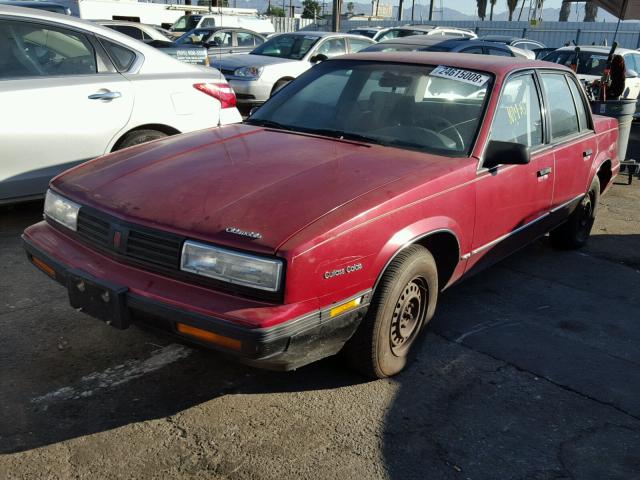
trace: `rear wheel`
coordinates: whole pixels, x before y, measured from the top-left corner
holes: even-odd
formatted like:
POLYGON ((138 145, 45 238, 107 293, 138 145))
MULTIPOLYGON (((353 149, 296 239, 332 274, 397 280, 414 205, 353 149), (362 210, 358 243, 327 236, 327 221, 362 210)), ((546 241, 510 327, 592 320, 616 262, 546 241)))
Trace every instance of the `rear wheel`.
POLYGON ((600 184, 598 176, 595 176, 589 189, 577 207, 564 224, 550 232, 550 239, 553 246, 557 248, 566 249, 574 249, 583 247, 588 241, 595 219, 600 192, 600 184))
POLYGON ((157 130, 146 129, 129 132, 126 134, 115 150, 118 150, 154 140, 169 136, 165 133, 157 130))
POLYGON ((366 316, 354 335, 345 346, 345 354, 351 366, 364 375, 371 378, 383 378, 397 374, 408 364, 412 348, 425 326, 433 316, 437 300, 438 290, 437 268, 432 255, 425 247, 413 245, 401 252, 388 267, 379 283, 366 316))

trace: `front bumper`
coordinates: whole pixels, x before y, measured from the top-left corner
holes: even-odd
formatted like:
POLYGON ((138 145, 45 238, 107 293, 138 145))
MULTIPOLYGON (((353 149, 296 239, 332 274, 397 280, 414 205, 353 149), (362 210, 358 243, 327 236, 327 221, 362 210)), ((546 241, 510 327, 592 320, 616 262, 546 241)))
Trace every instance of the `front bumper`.
POLYGON ((228 82, 233 89, 236 95, 238 105, 247 106, 257 106, 269 99, 274 84, 260 79, 253 80, 237 79, 233 77, 226 77, 228 82))
POLYGON ((124 285, 111 279, 99 278, 79 268, 65 264, 40 248, 25 233, 23 243, 29 259, 34 265, 67 288, 72 306, 78 307, 77 290, 78 278, 98 289, 98 305, 101 289, 111 295, 109 308, 91 308, 83 310, 90 315, 97 317, 118 328, 126 328, 131 324, 138 324, 158 330, 185 341, 198 344, 232 356, 241 362, 263 368, 278 370, 292 370, 338 352, 355 331, 366 313, 371 297, 371 291, 363 292, 344 301, 361 297, 360 306, 347 312, 331 317, 331 309, 342 302, 270 327, 257 328, 236 324, 215 316, 198 312, 163 300, 142 295, 124 285), (184 333, 184 325, 206 332, 219 341, 204 340, 184 333), (114 302, 118 304, 116 310, 112 309, 114 302))

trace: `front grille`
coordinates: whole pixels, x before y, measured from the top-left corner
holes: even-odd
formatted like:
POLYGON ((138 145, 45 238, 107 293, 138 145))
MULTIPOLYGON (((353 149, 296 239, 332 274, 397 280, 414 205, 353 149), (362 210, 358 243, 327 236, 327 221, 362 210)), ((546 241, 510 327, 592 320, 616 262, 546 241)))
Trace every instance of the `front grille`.
POLYGON ((82 207, 79 212, 77 222, 77 235, 82 242, 122 261, 154 271, 160 272, 175 278, 209 286, 214 289, 244 296, 272 302, 282 302, 282 292, 269 292, 233 284, 181 271, 180 264, 182 245, 186 238, 173 234, 144 227, 126 222, 89 207, 82 207))
POLYGON ((179 268, 181 252, 181 240, 176 238, 164 238, 158 235, 149 233, 144 233, 134 230, 129 230, 128 237, 126 243, 126 255, 131 257, 139 261, 146 262, 169 268, 179 268))
POLYGON ((86 213, 84 209, 80 209, 77 221, 77 232, 83 237, 91 243, 102 248, 108 248, 110 241, 110 223, 106 221, 86 213))

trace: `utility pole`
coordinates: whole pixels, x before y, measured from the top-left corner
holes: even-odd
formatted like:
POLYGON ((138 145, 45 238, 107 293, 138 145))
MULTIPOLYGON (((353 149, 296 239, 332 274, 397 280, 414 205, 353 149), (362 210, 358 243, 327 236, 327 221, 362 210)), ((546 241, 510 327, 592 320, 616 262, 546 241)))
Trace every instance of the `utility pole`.
POLYGON ((339 31, 340 27, 340 16, 341 4, 341 0, 333 0, 332 21, 332 31, 337 32, 339 31))
POLYGON ((403 0, 399 0, 398 17, 398 21, 402 21, 403 11, 403 0))
POLYGON ((428 19, 431 23, 433 15, 434 3, 435 0, 431 0, 430 2, 429 11, 429 15, 428 19))

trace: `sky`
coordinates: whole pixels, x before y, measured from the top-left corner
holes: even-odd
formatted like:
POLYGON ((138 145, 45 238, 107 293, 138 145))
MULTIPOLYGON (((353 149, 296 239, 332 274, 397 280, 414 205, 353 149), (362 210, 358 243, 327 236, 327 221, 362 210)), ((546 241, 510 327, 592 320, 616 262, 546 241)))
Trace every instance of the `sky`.
MULTIPOLYGON (((476 2, 475 0, 442 0, 442 5, 445 7, 454 9, 466 14, 473 14, 477 11, 476 2)), ((507 0, 498 0, 493 10, 497 13, 507 11, 507 0)), ((559 8, 563 0, 545 0, 544 5, 545 8, 559 8)), ((430 0, 416 0, 416 3, 428 5, 430 0)), ((440 8, 440 0, 434 0, 434 8, 440 8)), ((528 8, 529 0, 526 0, 526 5, 528 8)), ((405 4, 410 2, 410 0, 405 0, 405 4)), ((520 5, 522 0, 518 0, 520 5)), ((392 3, 397 4, 397 2, 393 2, 392 3)))

